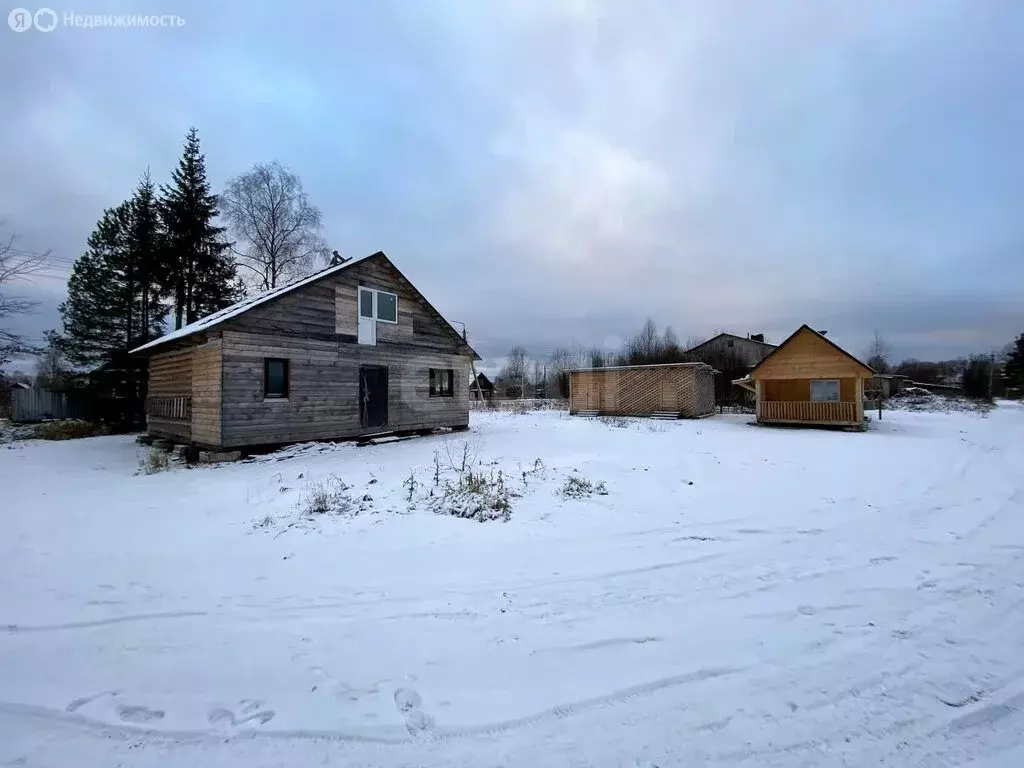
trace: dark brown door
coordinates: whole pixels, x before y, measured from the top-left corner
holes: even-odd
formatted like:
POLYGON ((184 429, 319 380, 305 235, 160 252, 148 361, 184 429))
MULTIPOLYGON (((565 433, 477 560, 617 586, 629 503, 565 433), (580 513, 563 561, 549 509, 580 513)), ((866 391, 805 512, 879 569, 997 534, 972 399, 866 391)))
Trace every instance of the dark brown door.
POLYGON ((377 427, 386 426, 388 421, 388 370, 386 366, 362 366, 360 370, 360 417, 362 427, 377 427))

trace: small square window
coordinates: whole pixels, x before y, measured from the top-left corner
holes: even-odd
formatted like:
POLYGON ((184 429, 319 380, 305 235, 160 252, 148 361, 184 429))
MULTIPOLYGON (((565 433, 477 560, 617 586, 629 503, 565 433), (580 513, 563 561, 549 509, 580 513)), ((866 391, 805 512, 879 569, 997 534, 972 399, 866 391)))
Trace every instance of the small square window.
POLYGON ((431 397, 454 397, 454 373, 453 369, 430 369, 430 386, 429 393, 431 397))
POLYGON ((384 322, 397 323, 397 298, 396 294, 379 291, 376 292, 377 310, 377 320, 384 322))
POLYGON ((265 358, 264 363, 264 399, 286 399, 288 395, 288 379, 289 367, 287 359, 279 359, 265 358))
POLYGON ((812 380, 810 383, 810 397, 812 401, 825 402, 838 402, 840 399, 840 384, 839 380, 812 380))

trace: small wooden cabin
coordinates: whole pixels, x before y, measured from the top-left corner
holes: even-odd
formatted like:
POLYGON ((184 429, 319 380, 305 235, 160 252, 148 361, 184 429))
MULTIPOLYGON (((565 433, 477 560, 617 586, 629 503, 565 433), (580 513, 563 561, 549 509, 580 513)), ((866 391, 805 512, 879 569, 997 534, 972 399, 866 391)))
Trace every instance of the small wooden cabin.
POLYGON ((610 367, 570 371, 570 414, 638 416, 654 415, 693 418, 708 416, 714 412, 715 401, 714 368, 703 363, 664 364, 610 367))
POLYGON ((242 301, 132 351, 150 358, 146 404, 147 430, 152 435, 211 449, 233 449, 307 441, 353 438, 372 434, 468 426, 471 359, 479 359, 466 342, 382 252, 334 265, 303 280, 242 301))
POLYGON ((757 422, 769 424, 797 424, 831 426, 863 427, 865 381, 876 375, 871 368, 807 325, 803 325, 753 368, 748 378, 734 382, 756 392, 757 422))
POLYGON ((494 386, 487 376, 481 372, 477 374, 476 380, 470 379, 470 397, 477 400, 483 399, 489 400, 493 398, 494 390, 494 386))

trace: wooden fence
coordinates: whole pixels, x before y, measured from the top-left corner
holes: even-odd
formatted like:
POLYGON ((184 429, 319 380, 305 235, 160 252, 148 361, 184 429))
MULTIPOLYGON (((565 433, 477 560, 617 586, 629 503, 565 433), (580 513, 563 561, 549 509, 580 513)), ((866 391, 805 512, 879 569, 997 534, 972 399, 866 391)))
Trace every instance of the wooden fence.
POLYGON ((80 395, 76 392, 60 392, 47 389, 34 388, 13 390, 11 406, 12 421, 16 423, 36 422, 53 419, 91 419, 93 410, 92 398, 80 395))

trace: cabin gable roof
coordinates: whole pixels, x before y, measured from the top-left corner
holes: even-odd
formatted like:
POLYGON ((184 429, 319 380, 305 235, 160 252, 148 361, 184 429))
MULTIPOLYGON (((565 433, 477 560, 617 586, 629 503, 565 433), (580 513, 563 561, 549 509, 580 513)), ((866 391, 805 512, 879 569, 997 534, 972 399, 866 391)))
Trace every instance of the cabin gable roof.
POLYGON ((477 359, 481 359, 460 334, 433 306, 383 252, 379 251, 367 256, 352 259, 327 268, 296 282, 247 298, 136 348, 130 354, 149 353, 171 349, 172 343, 189 341, 194 337, 230 323, 259 308, 323 282, 356 265, 378 260, 384 264, 427 311, 430 316, 453 340, 460 347, 466 350, 477 359))
POLYGON ((799 328, 751 370, 749 376, 753 379, 808 379, 854 377, 869 377, 874 375, 874 370, 820 333, 805 324, 799 328))

